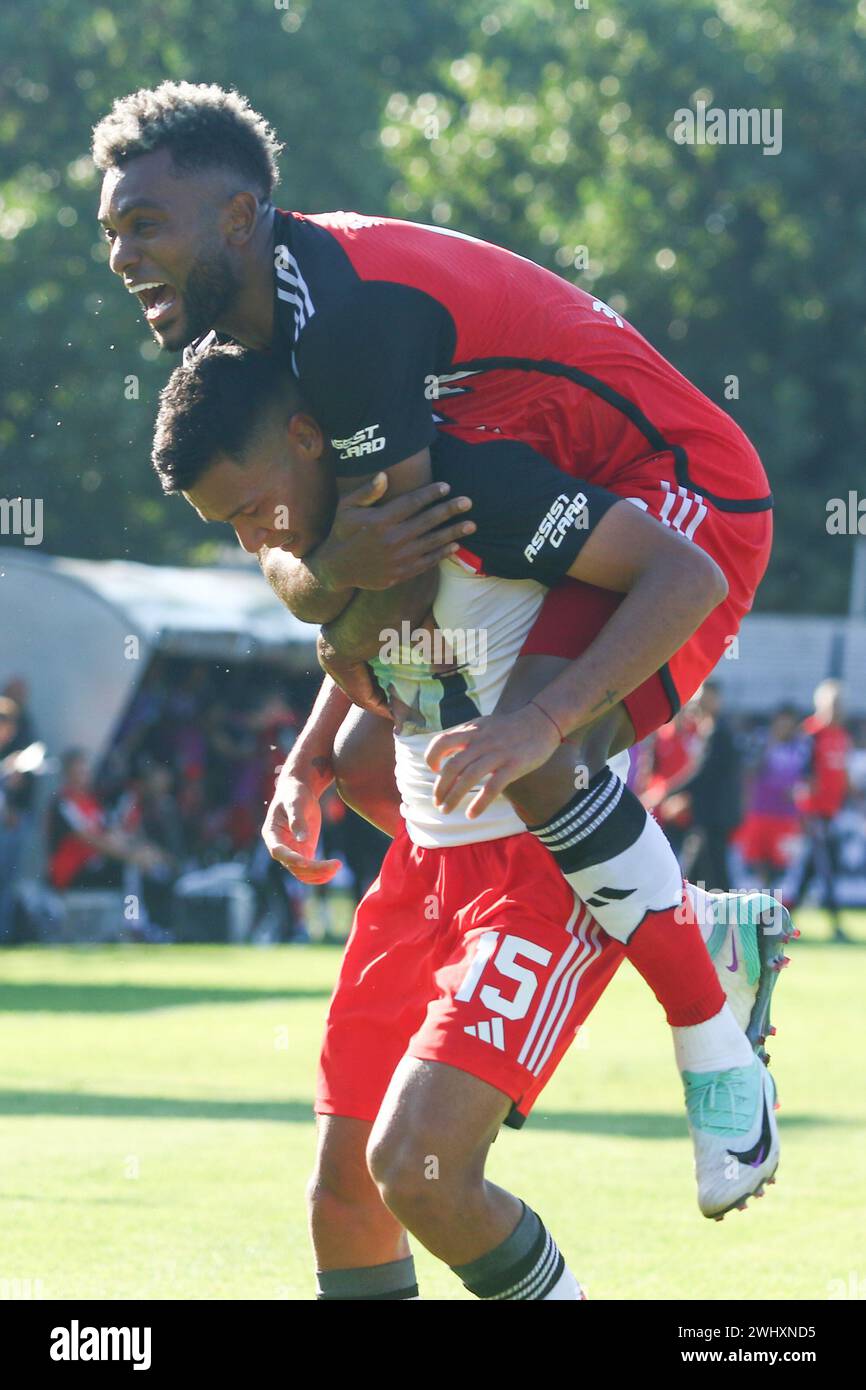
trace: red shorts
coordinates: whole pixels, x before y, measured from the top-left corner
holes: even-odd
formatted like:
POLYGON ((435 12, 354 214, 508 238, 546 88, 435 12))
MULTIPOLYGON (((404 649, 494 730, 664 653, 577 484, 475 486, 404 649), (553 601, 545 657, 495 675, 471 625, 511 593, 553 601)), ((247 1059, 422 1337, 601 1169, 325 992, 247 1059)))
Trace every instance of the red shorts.
POLYGON ((605 934, 574 896, 547 850, 528 832, 492 841, 437 849, 417 847, 402 829, 386 854, 380 874, 358 906, 327 1017, 314 1106, 319 1113, 374 1121, 395 1068, 404 1055, 444 1063, 475 1076, 504 1093, 514 1104, 506 1123, 519 1127, 623 958, 623 948, 605 934))
POLYGON ((800 823, 798 816, 776 815, 754 812, 748 815, 733 838, 747 864, 769 864, 778 869, 785 869, 792 861, 802 839, 800 823))
MULTIPOLYGON (((772 511, 722 511, 696 493, 678 486, 671 455, 653 455, 651 469, 642 476, 640 463, 624 482, 609 485, 609 489, 631 500, 667 525, 681 532, 712 557, 724 573, 730 589, 727 596, 668 663, 623 700, 635 730, 636 743, 669 721, 699 688, 731 646, 768 564, 772 540, 772 511)), ((567 578, 550 590, 522 649, 522 655, 552 655, 574 659, 582 654, 599 633, 624 596, 567 578)), ((755 455, 750 454, 747 465, 753 472, 755 455)))

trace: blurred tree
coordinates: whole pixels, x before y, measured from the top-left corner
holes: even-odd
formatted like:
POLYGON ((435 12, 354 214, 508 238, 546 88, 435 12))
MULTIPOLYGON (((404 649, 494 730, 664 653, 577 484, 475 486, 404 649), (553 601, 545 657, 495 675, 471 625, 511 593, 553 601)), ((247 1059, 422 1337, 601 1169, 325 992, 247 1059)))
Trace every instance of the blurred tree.
POLYGON ((603 296, 746 429, 765 461, 776 497, 776 549, 757 607, 839 612, 846 604, 853 540, 826 534, 827 500, 859 485, 862 473, 866 394, 862 390, 866 320, 866 102, 866 5, 837 0, 654 0, 650 6, 533 0, 465 0, 458 8, 466 39, 417 89, 403 87, 390 96, 381 137, 397 175, 392 207, 406 217, 444 223, 505 244, 603 296), (703 100, 709 107, 781 110, 782 148, 775 156, 754 145, 677 144, 673 138, 675 112, 703 100))
POLYGON ((866 0, 655 0, 647 7, 591 0, 387 0, 360 7, 349 0, 211 1, 143 0, 124 15, 77 0, 42 0, 37 17, 19 1, 0 13, 0 278, 5 310, 0 336, 0 494, 45 497, 45 549, 59 553, 175 561, 209 554, 191 511, 163 501, 146 465, 156 394, 174 359, 159 357, 108 268, 95 220, 98 181, 87 157, 90 127, 119 95, 170 76, 235 85, 272 121, 285 143, 280 205, 308 210, 342 207, 442 223, 501 242, 604 296, 745 427, 765 459, 777 499, 777 546, 758 606, 838 612, 846 602, 851 540, 826 535, 826 501, 857 486, 866 404, 861 386, 866 299, 863 87, 866 65, 866 0), (765 156, 760 146, 680 145, 672 138, 675 113, 697 104, 782 110, 782 152, 765 156))
POLYGON ((157 394, 176 359, 160 353, 107 264, 107 246, 95 219, 100 179, 89 158, 90 130, 117 97, 168 78, 214 82, 238 88, 275 125, 285 146, 279 204, 310 211, 339 207, 381 211, 393 179, 377 135, 383 106, 394 80, 417 81, 415 67, 438 53, 438 43, 458 46, 458 30, 425 6, 388 6, 387 43, 382 43, 382 13, 342 0, 314 6, 292 0, 290 8, 270 0, 207 0, 147 0, 118 10, 74 0, 43 0, 37 15, 20 0, 0 10, 0 278, 4 311, 0 337, 0 495, 44 498, 45 549, 54 553, 173 562, 208 558, 217 546, 183 502, 166 503, 147 462, 157 394))

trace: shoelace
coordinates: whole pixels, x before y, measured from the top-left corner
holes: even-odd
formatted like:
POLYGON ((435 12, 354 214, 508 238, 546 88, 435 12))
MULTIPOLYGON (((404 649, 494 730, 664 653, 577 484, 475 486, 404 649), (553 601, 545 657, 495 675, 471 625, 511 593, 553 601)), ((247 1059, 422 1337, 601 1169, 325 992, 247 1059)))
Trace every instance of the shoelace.
POLYGON ((733 1069, 733 1077, 722 1079, 715 1077, 702 1084, 694 1084, 689 1087, 687 1095, 687 1105, 689 1116, 697 1128, 707 1131, 722 1130, 746 1133, 754 1121, 754 1100, 752 1090, 748 1082, 749 1072, 744 1069, 733 1069), (729 1107, 723 1110, 717 1109, 716 1099, 718 1090, 724 1090, 729 1107), (710 1114, 705 1118, 707 1110, 710 1114))

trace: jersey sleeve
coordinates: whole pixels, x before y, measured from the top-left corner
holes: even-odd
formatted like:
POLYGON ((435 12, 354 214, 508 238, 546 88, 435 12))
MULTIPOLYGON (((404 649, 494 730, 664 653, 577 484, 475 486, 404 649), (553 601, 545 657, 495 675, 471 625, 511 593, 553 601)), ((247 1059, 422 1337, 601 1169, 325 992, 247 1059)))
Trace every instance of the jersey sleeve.
POLYGON ((439 431, 432 453, 434 479, 449 482, 452 496, 464 494, 472 500, 472 510, 466 515, 478 528, 466 541, 466 548, 479 557, 488 575, 514 579, 533 579, 549 587, 564 578, 598 522, 622 497, 564 472, 532 448, 517 441, 497 439, 471 444, 439 431))
POLYGON ((384 469, 428 447, 434 436, 433 406, 437 365, 445 348, 450 320, 446 310, 434 298, 412 287, 389 282, 361 282, 345 300, 309 320, 295 349, 295 366, 301 391, 333 446, 337 476, 358 476, 384 469))

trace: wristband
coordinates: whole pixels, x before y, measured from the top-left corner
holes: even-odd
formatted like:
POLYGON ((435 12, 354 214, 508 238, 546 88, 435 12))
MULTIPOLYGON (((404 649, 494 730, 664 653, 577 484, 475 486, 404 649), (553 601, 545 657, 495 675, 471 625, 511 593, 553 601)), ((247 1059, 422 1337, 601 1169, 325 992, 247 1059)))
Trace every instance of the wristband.
POLYGON ((562 734, 557 722, 534 698, 528 702, 540 710, 554 727, 559 735, 561 744, 566 741, 566 736, 562 734))

